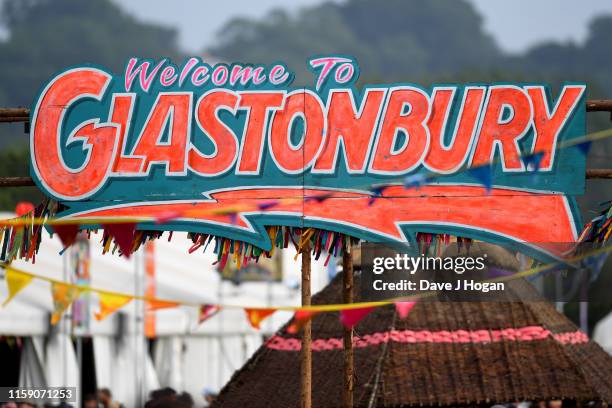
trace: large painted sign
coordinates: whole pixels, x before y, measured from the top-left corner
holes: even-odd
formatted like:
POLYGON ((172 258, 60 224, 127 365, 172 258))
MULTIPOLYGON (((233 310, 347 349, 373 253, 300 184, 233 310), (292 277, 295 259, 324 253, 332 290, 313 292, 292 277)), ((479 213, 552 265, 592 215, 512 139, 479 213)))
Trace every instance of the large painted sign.
POLYGON ((140 229, 169 229, 211 233, 269 248, 265 225, 312 226, 342 232, 375 241, 413 241, 415 232, 442 232, 506 242, 574 242, 578 225, 574 196, 584 191, 585 156, 576 148, 559 149, 565 141, 585 134, 584 84, 565 84, 554 96, 543 84, 478 84, 423 87, 407 83, 354 87, 360 73, 356 62, 348 56, 322 56, 307 61, 313 75, 312 87, 290 87, 294 75, 285 65, 209 64, 193 57, 176 66, 167 59, 155 61, 131 58, 120 76, 98 67, 78 66, 57 74, 41 91, 31 112, 31 173, 42 191, 68 206, 62 217, 157 216, 171 212, 182 214, 165 225, 143 222, 140 229), (489 193, 466 169, 493 162, 493 186, 489 193), (249 203, 264 203, 284 198, 273 206, 261 205, 235 215, 205 210, 249 203), (521 156, 539 153, 537 174, 521 156), (405 188, 406 177, 430 182, 419 188, 405 188), (390 185, 378 199, 372 200, 372 185, 390 185))

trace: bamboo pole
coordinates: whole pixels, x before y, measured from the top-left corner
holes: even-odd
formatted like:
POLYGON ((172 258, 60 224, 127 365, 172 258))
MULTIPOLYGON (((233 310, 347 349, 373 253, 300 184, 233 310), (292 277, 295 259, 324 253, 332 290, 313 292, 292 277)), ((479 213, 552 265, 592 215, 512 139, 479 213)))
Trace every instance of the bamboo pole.
MULTIPOLYGON (((301 359, 301 408, 312 408, 312 397, 311 393, 312 381, 312 352, 311 348, 312 338, 312 324, 310 319, 303 326, 302 338, 301 359)), ((310 243, 308 242, 303 245, 301 254, 302 260, 302 267, 301 271, 302 275, 301 295, 302 305, 307 306, 311 304, 311 258, 310 243)))
MULTIPOLYGON (((353 329, 345 327, 343 335, 344 355, 344 385, 343 400, 345 408, 353 408, 354 375, 354 361, 353 338, 353 329)), ((343 302, 346 304, 353 303, 353 262, 350 244, 348 236, 343 243, 343 302)))

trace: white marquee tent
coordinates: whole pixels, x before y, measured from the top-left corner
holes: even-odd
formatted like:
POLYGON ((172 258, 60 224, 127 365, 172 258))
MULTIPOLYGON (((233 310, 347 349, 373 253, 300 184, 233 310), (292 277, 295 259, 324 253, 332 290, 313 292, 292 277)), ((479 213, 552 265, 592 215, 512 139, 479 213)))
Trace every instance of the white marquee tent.
MULTIPOLYGON (((79 336, 92 337, 97 387, 110 387, 115 398, 128 406, 139 406, 150 390, 165 386, 190 392, 197 401, 203 389, 217 390, 228 381, 234 370, 242 366, 260 344, 265 334, 271 333, 290 317, 290 313, 278 312, 264 322, 259 333, 248 325, 243 309, 224 309, 201 325, 197 326, 198 310, 192 306, 158 310, 156 314, 156 339, 152 352, 148 352, 143 326, 144 305, 139 301, 132 302, 102 322, 90 318, 90 326, 82 333, 72 331, 68 313, 57 326, 51 327, 49 323, 52 305, 49 283, 35 279, 5 307, 0 309, 0 336, 24 337, 20 368, 20 386, 79 386, 79 343, 71 341, 79 336)), ((284 278, 282 283, 250 282, 237 286, 220 278, 213 265, 216 258, 212 251, 186 253, 191 244, 184 233, 175 233, 170 242, 163 238, 155 241, 156 294, 158 298, 199 303, 218 303, 250 306, 299 305, 300 262, 294 260, 294 249, 283 251, 284 278)), ((91 235, 91 287, 132 294, 142 294, 144 282, 143 254, 141 250, 128 260, 113 254, 103 255, 99 235, 91 235)), ((30 272, 62 280, 70 276, 68 254, 60 255, 62 246, 57 237, 50 239, 46 233, 34 264, 16 260, 13 266, 30 272)), ((328 272, 322 261, 313 262, 313 292, 321 288, 328 282, 328 272)), ((98 309, 96 295, 90 294, 91 314, 98 309)), ((6 284, 0 281, 0 300, 7 296, 6 284)))

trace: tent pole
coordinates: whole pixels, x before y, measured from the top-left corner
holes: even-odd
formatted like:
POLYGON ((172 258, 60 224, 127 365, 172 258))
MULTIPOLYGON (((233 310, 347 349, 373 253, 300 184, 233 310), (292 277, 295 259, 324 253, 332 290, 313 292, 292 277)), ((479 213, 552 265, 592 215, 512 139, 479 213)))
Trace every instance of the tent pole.
MULTIPOLYGON (((312 339, 311 326, 311 320, 307 320, 309 321, 303 326, 301 356, 301 408, 312 408, 312 403, 311 389, 312 381, 312 354, 311 345, 312 339)), ((311 255, 309 241, 303 247, 301 252, 302 264, 301 270, 302 276, 301 289, 302 305, 307 306, 311 304, 311 255)))
MULTIPOLYGON (((343 400, 345 408, 353 408, 354 372, 353 330, 345 327, 343 335, 344 355, 344 385, 343 400)), ((347 236, 343 242, 343 300, 344 304, 353 303, 353 262, 349 239, 347 236)))

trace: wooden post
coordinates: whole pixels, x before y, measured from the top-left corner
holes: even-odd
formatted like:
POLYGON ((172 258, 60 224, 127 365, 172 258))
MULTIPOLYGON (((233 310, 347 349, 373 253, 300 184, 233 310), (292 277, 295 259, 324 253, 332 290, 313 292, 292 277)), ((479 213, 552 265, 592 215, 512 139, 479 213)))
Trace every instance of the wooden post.
MULTIPOLYGON (((344 328, 343 338, 344 352, 344 381, 343 404, 345 408, 353 408, 354 375, 354 362, 353 339, 353 329, 344 328)), ((353 303, 353 262, 349 238, 347 237, 343 244, 343 303, 353 303)))
MULTIPOLYGON (((311 344, 312 340, 311 323, 311 319, 303 326, 301 356, 301 408, 312 408, 312 402, 311 387, 312 385, 312 355, 311 344)), ((301 284, 302 305, 307 306, 311 304, 311 259, 310 244, 306 242, 302 249, 301 258, 302 256, 302 286, 301 284)))

